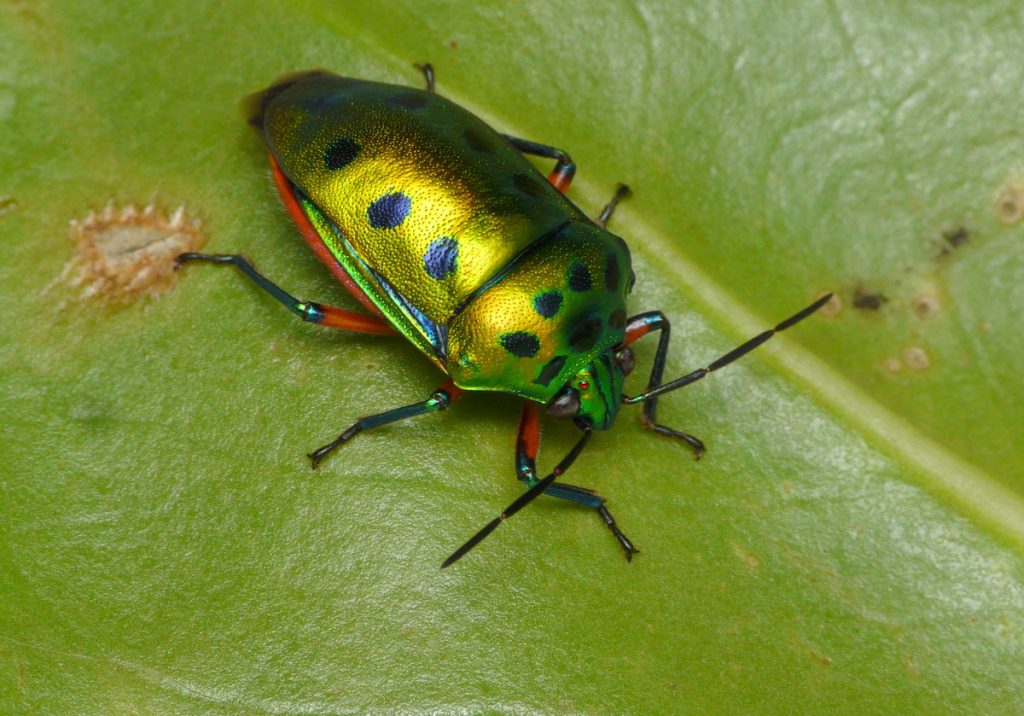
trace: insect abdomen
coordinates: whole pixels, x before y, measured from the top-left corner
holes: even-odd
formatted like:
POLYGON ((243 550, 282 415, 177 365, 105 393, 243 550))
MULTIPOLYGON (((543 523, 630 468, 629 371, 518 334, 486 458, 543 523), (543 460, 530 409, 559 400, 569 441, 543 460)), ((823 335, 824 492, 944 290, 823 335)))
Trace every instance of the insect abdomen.
POLYGON ((403 319, 423 332, 436 334, 430 340, 436 351, 445 352, 436 335, 443 333, 455 310, 533 243, 569 220, 586 220, 522 155, 478 118, 441 97, 421 90, 311 73, 282 88, 278 85, 267 92, 276 92, 263 106, 262 125, 267 143, 286 177, 336 229, 339 236, 318 230, 326 245, 356 280, 378 286, 368 295, 386 296, 380 310, 397 324, 403 319))

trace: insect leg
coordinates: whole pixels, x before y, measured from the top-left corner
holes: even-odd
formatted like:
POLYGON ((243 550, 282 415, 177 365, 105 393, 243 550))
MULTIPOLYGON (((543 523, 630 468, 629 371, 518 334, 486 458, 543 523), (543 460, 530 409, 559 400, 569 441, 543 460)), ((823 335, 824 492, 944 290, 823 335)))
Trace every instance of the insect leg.
POLYGON ((414 63, 414 67, 419 70, 423 74, 426 85, 425 90, 432 93, 435 91, 435 77, 433 68, 431 64, 426 62, 422 63, 414 63))
MULTIPOLYGON (((531 489, 539 483, 536 471, 536 461, 540 440, 540 426, 537 403, 525 400, 517 434, 516 453, 516 465, 517 477, 531 489)), ((584 487, 557 482, 545 489, 543 494, 571 501, 596 510, 624 550, 627 561, 631 561, 633 554, 640 552, 618 527, 605 505, 606 499, 594 490, 584 487)))
MULTIPOLYGON (((551 146, 507 135, 501 135, 522 153, 556 160, 556 165, 547 180, 561 192, 567 191, 576 171, 576 165, 565 151, 551 146)), ((415 63, 414 66, 423 73, 427 91, 433 93, 435 89, 435 75, 431 63, 415 63)), ((617 203, 618 199, 614 199, 612 204, 617 203)))
POLYGON ((508 135, 501 135, 511 144, 522 153, 556 160, 556 166, 548 177, 548 181, 563 194, 567 191, 573 179, 576 169, 576 165, 565 151, 557 148, 508 135))
MULTIPOLYGON (((660 386, 664 370, 670 338, 670 322, 659 310, 636 315, 627 320, 625 346, 654 331, 660 331, 659 341, 648 383, 648 391, 660 386)), ((641 422, 644 426, 658 434, 681 439, 693 449, 696 459, 700 458, 705 449, 703 442, 693 435, 659 424, 656 419, 657 397, 653 397, 644 403, 641 422)))
POLYGON ((299 301, 257 271, 247 259, 237 254, 218 254, 184 253, 177 256, 175 260, 178 267, 189 261, 204 261, 220 264, 232 264, 256 284, 304 321, 328 327, 362 333, 390 335, 397 333, 393 327, 383 318, 310 302, 299 301))
POLYGON ((433 392, 429 398, 423 401, 383 412, 378 414, 360 418, 331 442, 315 450, 308 455, 312 462, 314 470, 328 454, 362 432, 405 419, 429 413, 443 411, 455 400, 460 397, 463 391, 454 385, 453 381, 449 381, 433 392))
POLYGON ((616 188, 615 193, 609 203, 604 207, 596 221, 598 226, 605 228, 620 201, 631 196, 631 190, 626 184, 619 184, 616 188))

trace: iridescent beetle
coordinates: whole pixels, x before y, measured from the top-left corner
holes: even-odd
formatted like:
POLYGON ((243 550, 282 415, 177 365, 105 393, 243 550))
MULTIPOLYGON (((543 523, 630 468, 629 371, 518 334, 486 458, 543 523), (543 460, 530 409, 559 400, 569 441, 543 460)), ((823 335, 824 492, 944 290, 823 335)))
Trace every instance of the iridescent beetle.
POLYGON ((444 410, 466 390, 508 392, 524 398, 516 446, 516 473, 529 489, 446 560, 443 568, 462 557, 502 522, 544 492, 595 509, 630 559, 637 550, 615 523, 602 496, 589 488, 556 482, 577 457, 595 429, 610 429, 622 404, 643 404, 642 423, 656 433, 684 440, 699 457, 705 446, 695 437, 656 422, 657 397, 705 377, 813 313, 829 299, 828 295, 708 365, 671 382, 661 383, 670 335, 668 319, 656 310, 627 318, 625 300, 635 281, 627 244, 604 228, 619 201, 629 193, 623 185, 594 222, 564 196, 577 169, 567 153, 557 148, 498 133, 470 112, 435 94, 432 67, 422 64, 426 90, 345 78, 320 70, 288 76, 246 100, 247 117, 268 145, 272 174, 286 208, 313 251, 370 313, 365 314, 298 300, 264 277, 242 255, 181 254, 178 263, 200 260, 233 265, 304 321, 361 333, 404 335, 450 379, 423 401, 360 419, 331 442, 309 454, 314 466, 360 432, 414 416, 444 410), (544 479, 538 479, 535 461, 540 441, 539 404, 553 417, 572 420, 583 434, 565 458, 544 479), (656 330, 661 334, 645 394, 624 397, 623 380, 634 368, 633 342, 656 330), (557 162, 547 181, 523 155, 553 159, 557 162))

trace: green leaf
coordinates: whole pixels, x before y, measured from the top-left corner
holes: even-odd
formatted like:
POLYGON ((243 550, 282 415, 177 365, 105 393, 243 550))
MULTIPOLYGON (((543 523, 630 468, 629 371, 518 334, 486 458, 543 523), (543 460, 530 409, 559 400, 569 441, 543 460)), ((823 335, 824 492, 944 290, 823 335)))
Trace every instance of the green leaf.
MULTIPOLYGON (((650 712, 1014 712, 1024 700, 1024 449, 1021 434, 1024 385, 1024 208, 1024 44, 1019 6, 1010 2, 777 4, 648 2, 485 5, 416 2, 225 4, 54 1, 0 7, 0 317, 0 711, 53 713, 650 712), (628 565, 595 514, 539 499, 456 566, 440 572, 440 561, 520 493, 512 462, 517 400, 472 394, 447 412, 364 434, 311 474, 303 453, 329 440, 358 416, 424 398, 443 378, 405 342, 339 334, 301 324, 231 271, 190 266, 172 292, 119 305, 85 298, 60 275, 72 254, 67 225, 108 203, 189 207, 215 251, 244 251, 272 278, 301 297, 354 306, 297 237, 268 185, 262 150, 239 116, 237 101, 285 72, 323 66, 356 77, 419 85, 413 61, 433 62, 442 92, 506 132, 567 148, 581 168, 569 196, 594 213, 620 180, 635 190, 612 224, 631 243, 638 280, 633 310, 663 310, 674 326, 668 375, 683 375, 831 289, 843 302, 838 314, 814 316, 740 362, 661 402, 659 418, 707 441, 704 460, 642 429, 628 412, 580 456, 570 478, 599 490, 642 554, 628 565)), ((571 429, 549 425, 540 467, 552 466, 574 443, 571 429)), ((654 345, 641 345, 631 390, 640 390, 654 345)))

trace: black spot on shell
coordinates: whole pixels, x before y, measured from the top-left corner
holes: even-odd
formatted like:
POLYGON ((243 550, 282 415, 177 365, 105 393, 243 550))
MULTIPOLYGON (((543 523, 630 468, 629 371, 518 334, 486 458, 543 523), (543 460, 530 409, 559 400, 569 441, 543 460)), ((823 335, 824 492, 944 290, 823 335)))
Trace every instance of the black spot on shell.
POLYGON ((619 285, 620 273, 619 264, 617 258, 614 254, 610 254, 607 259, 605 270, 605 284, 608 291, 616 291, 619 285))
POLYGON ((609 327, 616 329, 620 329, 624 327, 626 320, 626 315, 624 310, 620 308, 613 311, 608 320, 609 327))
POLYGON ((583 292, 589 290, 592 286, 592 279, 589 271, 586 265, 579 261, 575 261, 569 266, 568 277, 568 286, 575 292, 583 292))
POLYGON ((495 151, 495 146, 488 136, 478 128, 474 127, 470 127, 463 131, 463 138, 466 144, 472 149, 479 152, 493 154, 495 151))
POLYGON ((540 294, 534 297, 533 304, 535 309, 538 314, 545 318, 550 318, 557 314, 563 302, 563 297, 561 293, 557 291, 549 291, 540 294))
POLYGON ((325 163, 327 168, 331 170, 336 170, 344 167, 354 160, 361 150, 361 146, 352 139, 346 137, 335 140, 327 150, 325 157, 325 163))
POLYGON ((389 97, 388 102, 394 105, 407 109, 413 110, 422 108, 427 104, 429 96, 424 92, 408 91, 389 97))
POLYGON ((543 198, 548 195, 545 187, 536 179, 525 174, 520 173, 513 176, 513 184, 518 191, 528 196, 536 198, 543 198))
POLYGON ((588 316, 576 324, 569 334, 569 344, 572 349, 577 352, 585 352, 593 348, 601 334, 602 324, 601 320, 595 316, 588 316))
POLYGON ((501 336, 500 341, 501 345, 510 353, 522 358, 534 357, 540 349, 540 342, 538 337, 532 333, 524 331, 511 332, 501 336))
POLYGON ((566 356, 557 356, 552 359, 542 368, 537 377, 532 383, 544 386, 549 385, 554 378, 560 373, 567 360, 566 356))

